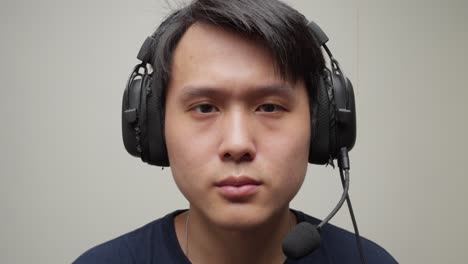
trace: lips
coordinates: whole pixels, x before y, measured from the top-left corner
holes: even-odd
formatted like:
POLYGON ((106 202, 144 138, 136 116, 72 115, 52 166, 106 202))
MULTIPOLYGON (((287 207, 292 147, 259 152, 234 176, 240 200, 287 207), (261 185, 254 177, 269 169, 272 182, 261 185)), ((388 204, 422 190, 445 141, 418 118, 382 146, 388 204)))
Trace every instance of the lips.
POLYGON ((216 187, 219 191, 221 195, 228 199, 237 199, 246 198, 255 194, 258 190, 258 189, 262 184, 262 182, 251 178, 246 176, 242 176, 238 177, 229 177, 224 179, 220 181, 215 184, 216 187))

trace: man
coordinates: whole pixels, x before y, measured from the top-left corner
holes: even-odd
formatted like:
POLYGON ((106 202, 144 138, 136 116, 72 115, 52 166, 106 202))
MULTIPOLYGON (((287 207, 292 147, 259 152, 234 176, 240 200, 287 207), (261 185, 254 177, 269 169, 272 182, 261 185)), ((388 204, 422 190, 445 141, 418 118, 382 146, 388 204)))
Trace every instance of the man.
MULTIPOLYGON (((190 204, 189 210, 176 211, 143 227, 87 251, 74 263, 282 263, 286 261, 281 245, 288 232, 299 222, 307 221, 315 225, 319 223, 317 219, 289 209, 289 204, 302 185, 307 170, 316 88, 325 65, 318 43, 308 28, 306 19, 290 7, 275 0, 198 0, 175 12, 165 20, 154 36, 157 41, 151 45, 154 83, 164 117, 163 130, 168 159, 175 182, 190 204)), ((359 263, 360 259, 353 234, 328 224, 321 229, 321 246, 313 252, 296 260, 288 259, 288 263, 359 263)), ((369 263, 395 263, 394 259, 384 250, 369 240, 363 239, 364 254, 369 263)))

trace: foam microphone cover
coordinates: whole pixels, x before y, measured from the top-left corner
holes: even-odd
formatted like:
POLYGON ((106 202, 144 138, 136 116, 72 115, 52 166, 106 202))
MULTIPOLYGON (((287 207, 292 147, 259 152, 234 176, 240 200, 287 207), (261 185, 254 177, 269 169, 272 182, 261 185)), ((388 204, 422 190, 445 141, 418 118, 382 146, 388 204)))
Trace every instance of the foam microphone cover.
POLYGON ((304 257, 312 252, 320 246, 320 235, 317 229, 312 224, 305 222, 301 222, 294 227, 288 234, 284 240, 283 239, 282 249, 287 258, 294 259, 298 259, 304 257))

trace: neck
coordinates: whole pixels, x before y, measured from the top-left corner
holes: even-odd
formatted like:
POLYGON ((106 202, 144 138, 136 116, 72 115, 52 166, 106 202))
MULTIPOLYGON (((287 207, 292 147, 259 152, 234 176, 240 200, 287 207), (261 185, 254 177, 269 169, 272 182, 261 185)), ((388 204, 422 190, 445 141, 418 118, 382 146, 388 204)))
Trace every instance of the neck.
POLYGON ((228 264, 235 263, 283 263, 286 258, 283 253, 281 247, 282 241, 286 235, 296 222, 294 216, 287 207, 260 225, 250 227, 240 230, 226 230, 226 228, 219 227, 202 217, 194 208, 177 216, 175 222, 177 236, 182 249, 192 263, 224 263, 228 264))

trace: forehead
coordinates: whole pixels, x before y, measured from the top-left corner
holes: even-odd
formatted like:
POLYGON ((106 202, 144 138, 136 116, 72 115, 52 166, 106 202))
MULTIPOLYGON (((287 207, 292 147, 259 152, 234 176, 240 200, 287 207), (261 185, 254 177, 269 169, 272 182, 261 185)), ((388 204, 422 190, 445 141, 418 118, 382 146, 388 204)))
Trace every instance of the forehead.
POLYGON ((169 93, 176 92, 187 87, 200 87, 235 88, 235 91, 242 92, 243 89, 268 85, 276 85, 286 82, 281 76, 271 55, 267 47, 262 43, 230 30, 203 23, 195 23, 186 32, 175 49, 173 61, 169 93))

